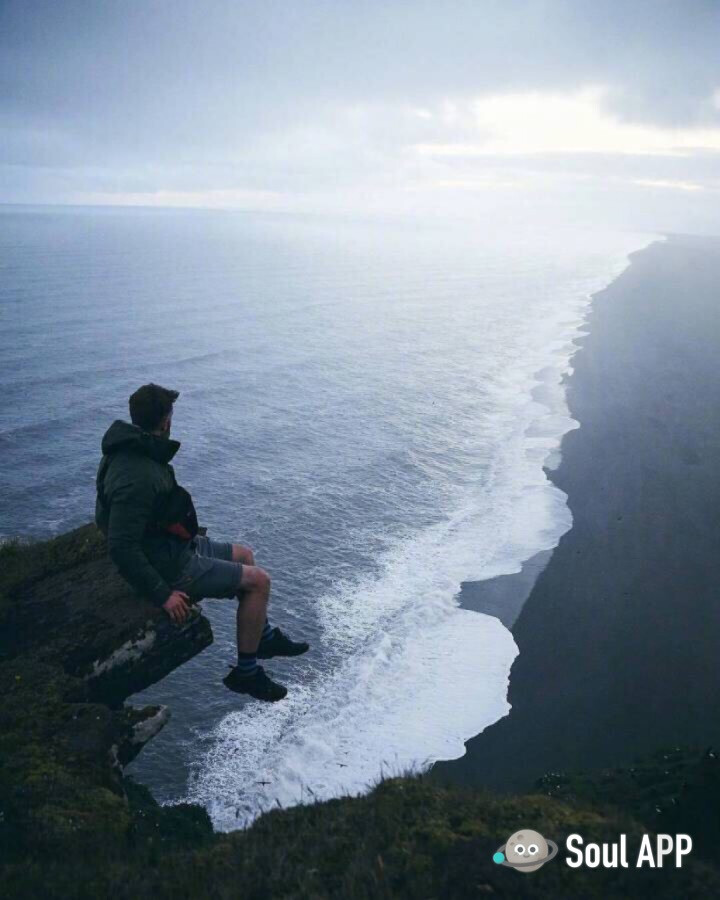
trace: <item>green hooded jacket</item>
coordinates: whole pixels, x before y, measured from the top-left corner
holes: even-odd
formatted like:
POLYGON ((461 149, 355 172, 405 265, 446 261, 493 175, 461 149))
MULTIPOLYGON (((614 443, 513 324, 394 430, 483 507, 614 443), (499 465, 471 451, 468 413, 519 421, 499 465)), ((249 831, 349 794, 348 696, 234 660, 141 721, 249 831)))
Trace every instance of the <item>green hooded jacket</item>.
POLYGON ((189 494, 177 484, 173 468, 169 463, 181 446, 178 441, 152 434, 124 421, 115 420, 102 439, 103 456, 97 474, 96 524, 106 537, 110 556, 120 573, 134 589, 160 607, 172 593, 171 585, 191 555, 190 539, 198 533, 195 511, 189 494))

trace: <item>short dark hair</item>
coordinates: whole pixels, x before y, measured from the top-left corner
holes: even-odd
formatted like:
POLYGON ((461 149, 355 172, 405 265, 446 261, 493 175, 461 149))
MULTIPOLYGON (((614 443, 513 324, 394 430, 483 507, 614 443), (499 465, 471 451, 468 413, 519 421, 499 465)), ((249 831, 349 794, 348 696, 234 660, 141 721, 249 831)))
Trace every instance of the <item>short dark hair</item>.
POLYGON ((132 423, 146 431, 154 431, 168 414, 172 412, 173 404, 179 395, 179 392, 162 387, 153 383, 150 383, 142 386, 129 397, 129 410, 132 423))

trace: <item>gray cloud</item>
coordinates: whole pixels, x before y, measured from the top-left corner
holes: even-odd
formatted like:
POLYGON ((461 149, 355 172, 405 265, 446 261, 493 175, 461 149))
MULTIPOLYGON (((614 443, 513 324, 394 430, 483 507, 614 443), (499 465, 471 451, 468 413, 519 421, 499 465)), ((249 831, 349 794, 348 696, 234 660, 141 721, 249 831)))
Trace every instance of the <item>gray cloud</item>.
MULTIPOLYGON (((7 1, 0 5, 0 161, 5 200, 86 191, 202 190, 222 187, 282 191, 344 187, 350 183, 389 182, 400 171, 413 175, 404 147, 425 140, 430 125, 401 112, 414 105, 433 105, 447 98, 520 90, 570 91, 589 84, 606 84, 608 109, 625 121, 670 126, 720 125, 720 111, 710 100, 719 87, 720 5, 716 0, 593 2, 586 0, 391 2, 333 0, 232 2, 175 0, 135 2, 7 1), (347 110, 358 109, 356 122, 347 110)), ((548 159, 547 166, 578 165, 577 161, 548 159)))

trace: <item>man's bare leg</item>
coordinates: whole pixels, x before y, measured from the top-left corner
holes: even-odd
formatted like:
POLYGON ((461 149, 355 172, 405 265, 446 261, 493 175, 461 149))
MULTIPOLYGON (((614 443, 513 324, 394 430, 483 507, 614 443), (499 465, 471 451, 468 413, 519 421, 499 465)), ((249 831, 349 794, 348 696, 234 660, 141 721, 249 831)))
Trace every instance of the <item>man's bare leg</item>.
POLYGON ((251 548, 241 544, 233 544, 233 561, 244 563, 240 588, 238 593, 237 632, 238 653, 243 655, 243 659, 239 658, 239 665, 250 666, 249 654, 256 654, 259 659, 267 659, 279 656, 292 657, 301 655, 309 650, 309 643, 302 641, 294 641, 289 638, 278 628, 272 627, 267 616, 271 579, 267 572, 254 564, 254 555, 251 548))
POLYGON ((267 617, 267 612, 271 583, 270 577, 266 571, 257 566, 244 564, 238 597, 237 620, 237 644, 239 653, 248 654, 255 654, 258 648, 267 617))
MULTIPOLYGON (((232 543, 232 561, 242 563, 244 567, 255 567, 255 562, 254 553, 251 547, 238 543, 232 543)), ((268 620, 266 613, 260 637, 261 642, 269 639, 272 635, 274 631, 268 620)), ((240 633, 240 629, 244 627, 238 618, 238 646, 240 647, 241 642, 239 637, 240 633)), ((245 593, 243 590, 242 595, 244 599, 245 593)), ((238 610, 238 616, 240 616, 240 610, 238 610)), ((241 595, 238 595, 239 600, 241 595)))

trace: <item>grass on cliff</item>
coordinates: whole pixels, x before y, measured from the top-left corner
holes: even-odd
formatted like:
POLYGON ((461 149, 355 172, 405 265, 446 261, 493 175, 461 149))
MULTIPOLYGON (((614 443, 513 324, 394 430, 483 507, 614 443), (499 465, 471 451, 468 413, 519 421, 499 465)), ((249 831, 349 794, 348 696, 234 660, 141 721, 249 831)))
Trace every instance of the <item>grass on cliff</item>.
POLYGON ((196 807, 160 808, 142 787, 130 787, 134 823, 126 841, 65 858, 35 858, 7 867, 4 874, 5 896, 67 898, 205 898, 258 900, 281 897, 386 898, 593 898, 704 898, 720 895, 720 878, 717 871, 692 859, 681 869, 569 869, 562 860, 564 837, 578 831, 587 841, 610 842, 627 833, 629 846, 637 846, 644 828, 628 816, 579 808, 542 795, 508 796, 439 787, 426 778, 412 777, 386 780, 368 795, 267 813, 246 831, 214 835, 204 812, 196 807), (492 855, 511 833, 528 826, 555 840, 561 848, 558 858, 530 876, 494 864, 492 855))
POLYGON ((91 526, 86 526, 50 540, 36 540, 13 538, 0 543, 0 614, 3 610, 2 605, 10 603, 12 592, 23 586, 39 581, 51 574, 68 570, 89 559, 96 558, 105 552, 105 545, 101 533, 91 526))
POLYGON ((10 542, 0 548, 0 592, 12 609, 0 607, 0 628, 6 631, 7 654, 0 667, 0 897, 135 900, 170 898, 362 898, 573 898, 705 898, 720 895, 720 873, 693 854, 682 869, 569 869, 559 857, 531 875, 494 864, 492 854, 519 828, 534 828, 563 847, 567 834, 579 832, 586 841, 613 842, 624 832, 631 846, 645 830, 687 831, 706 814, 707 834, 720 806, 720 766, 713 754, 702 759, 661 757, 640 768, 598 776, 548 777, 536 794, 503 797, 478 790, 442 787, 427 777, 401 777, 382 782, 369 795, 266 813, 248 830, 217 835, 204 809, 197 806, 160 807, 145 788, 121 777, 109 755, 119 712, 102 703, 76 699, 78 679, 66 671, 65 658, 44 659, 36 646, 21 650, 15 624, 24 600, 42 592, 36 582, 99 556, 104 550, 100 536, 90 525, 45 543, 10 542), (670 817, 661 822, 655 815, 658 808, 668 809, 670 817))

